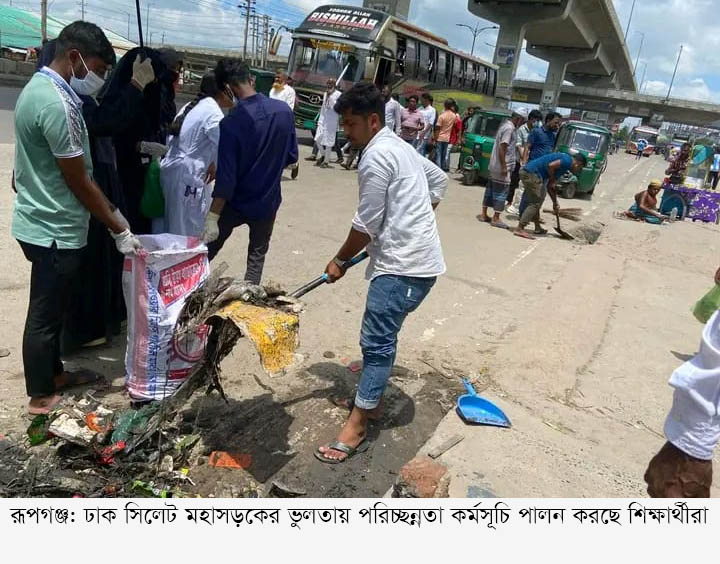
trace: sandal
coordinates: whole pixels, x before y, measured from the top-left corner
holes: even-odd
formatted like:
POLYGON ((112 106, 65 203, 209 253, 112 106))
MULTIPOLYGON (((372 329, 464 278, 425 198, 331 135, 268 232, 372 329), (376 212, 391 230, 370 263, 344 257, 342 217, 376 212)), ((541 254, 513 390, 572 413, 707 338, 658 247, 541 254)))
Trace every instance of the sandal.
POLYGON ((508 225, 501 221, 497 221, 499 222, 491 222, 491 226, 494 227, 502 229, 509 229, 508 225))
POLYGON ((63 375, 64 384, 56 386, 56 391, 61 391, 76 387, 94 384, 101 382, 105 384, 105 379, 103 375, 88 369, 81 369, 71 372, 64 372, 63 375))
POLYGON ((549 232, 547 230, 539 227, 534 230, 535 235, 545 235, 549 232))
POLYGON ((315 457, 322 462, 328 464, 333 464, 333 465, 342 463, 353 457, 354 455, 366 452, 369 447, 369 443, 367 440, 363 439, 361 443, 356 447, 354 448, 346 444, 336 440, 327 445, 328 448, 346 454, 345 458, 339 459, 334 459, 326 457, 324 453, 320 452, 319 449, 314 452, 315 457))
POLYGON ((56 408, 61 404, 64 398, 60 395, 56 395, 54 401, 50 401, 44 402, 41 406, 35 407, 28 405, 28 414, 32 416, 43 415, 48 415, 56 408))
POLYGON ((516 230, 513 235, 530 240, 535 240, 535 237, 529 233, 523 230, 516 230))
POLYGON ((479 221, 485 223, 490 223, 492 222, 491 218, 487 217, 488 218, 483 218, 482 215, 477 215, 479 216, 476 216, 479 221))

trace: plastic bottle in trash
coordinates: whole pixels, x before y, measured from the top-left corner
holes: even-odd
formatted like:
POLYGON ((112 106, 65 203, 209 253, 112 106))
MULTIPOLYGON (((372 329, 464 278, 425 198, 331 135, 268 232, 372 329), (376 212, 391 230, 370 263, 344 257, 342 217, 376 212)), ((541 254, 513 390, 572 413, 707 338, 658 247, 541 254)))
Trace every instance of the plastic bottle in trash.
POLYGON ((676 220, 678 215, 678 209, 676 208, 672 208, 670 215, 670 220, 671 222, 676 220))

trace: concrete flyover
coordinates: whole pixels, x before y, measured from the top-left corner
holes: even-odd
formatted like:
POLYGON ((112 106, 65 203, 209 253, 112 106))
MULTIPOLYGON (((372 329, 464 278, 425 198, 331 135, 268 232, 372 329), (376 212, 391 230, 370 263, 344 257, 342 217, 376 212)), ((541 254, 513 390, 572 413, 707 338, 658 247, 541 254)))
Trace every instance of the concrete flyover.
MULTIPOLYGON (((645 124, 656 126, 663 121, 708 127, 717 127, 720 119, 720 104, 661 97, 620 90, 567 85, 563 85, 559 94, 559 106, 577 110, 585 110, 609 114, 609 122, 615 122, 628 116, 641 118, 645 124)), ((540 102, 544 86, 542 82, 521 80, 514 80, 513 85, 512 100, 537 104, 540 102)))
POLYGON ((636 83, 633 74, 633 64, 623 37, 623 33, 611 0, 468 0, 468 11, 500 26, 493 63, 500 65, 496 97, 501 105, 510 102, 513 81, 523 43, 526 39, 528 53, 547 61, 550 66, 539 102, 542 109, 550 109, 558 106, 562 84, 566 80, 578 85, 636 91, 636 83))

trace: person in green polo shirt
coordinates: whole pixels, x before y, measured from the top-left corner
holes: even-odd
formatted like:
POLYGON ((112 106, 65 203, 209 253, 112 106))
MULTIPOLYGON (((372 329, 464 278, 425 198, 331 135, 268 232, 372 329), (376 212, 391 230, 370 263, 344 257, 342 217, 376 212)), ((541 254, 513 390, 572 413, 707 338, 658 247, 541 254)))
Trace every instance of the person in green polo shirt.
POLYGON ((31 266, 30 300, 23 338, 23 359, 27 393, 30 397, 29 414, 46 414, 60 402, 59 391, 86 382, 88 374, 65 372, 60 356, 60 339, 63 317, 67 310, 72 281, 81 263, 81 252, 86 243, 90 213, 108 227, 119 251, 124 254, 136 253, 142 250, 140 242, 130 231, 126 220, 107 200, 92 178, 92 164, 87 131, 82 115, 78 92, 84 93, 94 88, 114 59, 112 46, 98 25, 80 21, 71 24, 62 30, 57 40, 55 57, 51 64, 39 70, 20 94, 15 111, 16 146, 13 185, 17 193, 12 217, 12 234, 18 241, 31 266))

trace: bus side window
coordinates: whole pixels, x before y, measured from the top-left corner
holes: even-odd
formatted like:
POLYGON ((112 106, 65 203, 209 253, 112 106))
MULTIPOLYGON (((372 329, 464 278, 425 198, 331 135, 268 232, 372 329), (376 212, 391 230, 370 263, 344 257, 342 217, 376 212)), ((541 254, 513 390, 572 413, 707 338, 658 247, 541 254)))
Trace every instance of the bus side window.
POLYGON ((486 67, 483 67, 483 75, 482 84, 483 82, 482 90, 483 94, 489 94, 489 92, 490 86, 489 88, 490 80, 490 74, 492 71, 486 67))
POLYGON ((453 80, 450 86, 461 86, 462 79, 461 78, 461 64, 462 62, 461 57, 454 57, 453 70, 453 80))
POLYGON ((406 41, 404 37, 398 35, 397 40, 397 50, 396 57, 395 74, 401 76, 405 74, 406 45, 406 41))
POLYGON ((406 39, 406 43, 405 72, 404 76, 410 79, 415 78, 417 74, 416 64, 417 52, 416 43, 414 39, 406 39))
POLYGON ((440 86, 444 86, 445 82, 446 64, 446 53, 443 51, 438 51, 438 65, 436 71, 434 80, 435 84, 440 86))
POLYGON ((429 74, 428 72, 430 63, 429 50, 429 45, 422 43, 418 43, 418 47, 417 54, 418 58, 417 73, 417 78, 423 82, 428 82, 429 78, 429 74))
POLYGON ((435 82, 437 71, 437 66, 438 52, 436 48, 430 47, 430 55, 428 65, 428 81, 432 83, 435 82))

